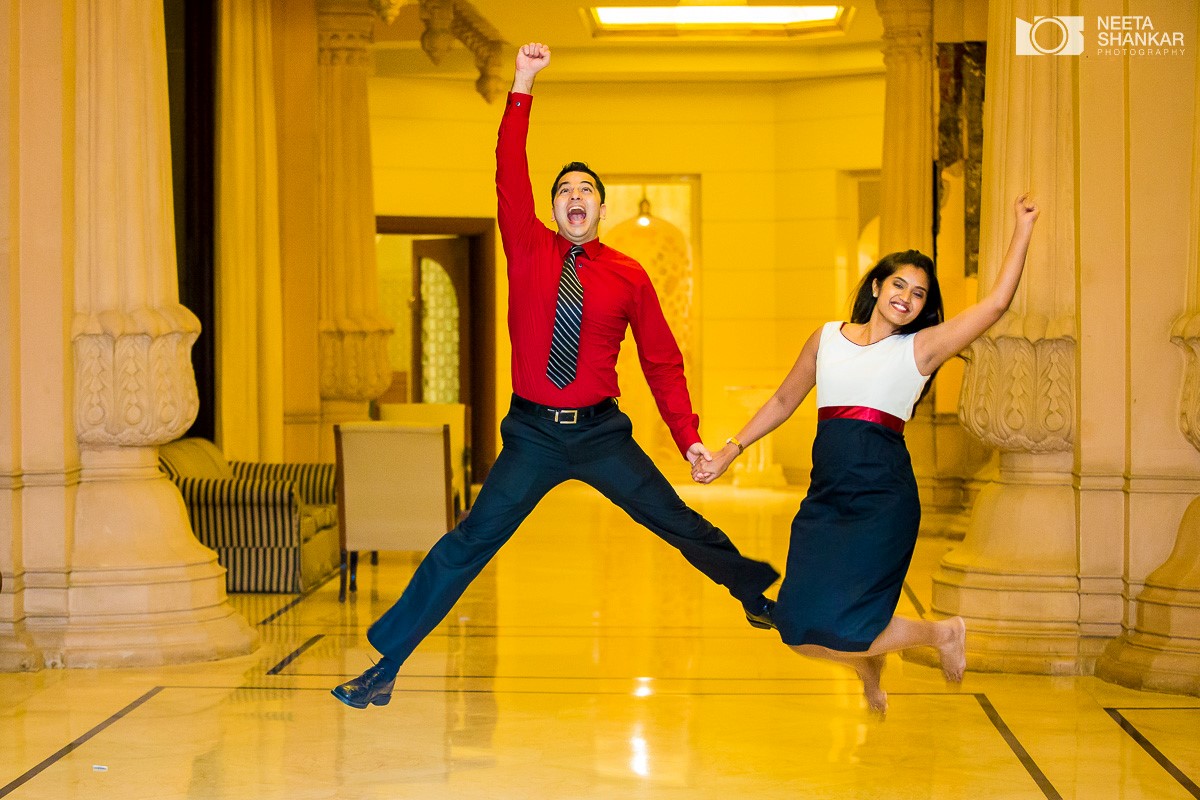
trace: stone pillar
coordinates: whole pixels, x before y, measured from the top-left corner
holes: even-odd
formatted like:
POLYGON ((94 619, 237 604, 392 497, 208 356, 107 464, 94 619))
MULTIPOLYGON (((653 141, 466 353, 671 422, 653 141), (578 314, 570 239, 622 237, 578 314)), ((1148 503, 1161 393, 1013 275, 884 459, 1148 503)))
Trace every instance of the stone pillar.
MULTIPOLYGON (((883 150, 881 165, 880 255, 914 248, 928 255, 933 255, 933 177, 935 130, 932 87, 934 78, 933 17, 932 0, 875 0, 884 25, 883 47, 886 76, 883 150)), ((922 531, 945 528, 941 521, 945 517, 938 468, 937 427, 934 414, 937 385, 915 409, 905 434, 919 488, 923 511, 922 531)))
POLYGON ((1007 315, 968 349, 959 412, 962 425, 1000 453, 998 479, 984 487, 977 498, 963 544, 946 555, 934 576, 933 608, 937 613, 962 615, 968 622, 968 664, 971 669, 1076 674, 1081 668, 1076 494, 1073 477, 1076 414, 1075 235, 1075 196, 1072 58, 1019 57, 1014 54, 1014 18, 1069 11, 1065 4, 1010 0, 989 6, 979 292, 989 290, 1006 251, 1013 227, 1012 201, 1021 191, 1032 190, 1042 209, 1018 295, 1007 315))
MULTIPOLYGON (((1141 592, 1136 592, 1136 573, 1130 576, 1135 594, 1122 635, 1110 642, 1096 665, 1096 676, 1131 687, 1200 695, 1200 497, 1191 501, 1180 522, 1169 558, 1146 577, 1141 592)), ((1175 321, 1170 339, 1185 352, 1178 420, 1179 430, 1194 449, 1200 450, 1200 102, 1193 109, 1191 160, 1190 231, 1187 252, 1188 291, 1186 312, 1175 321)), ((1200 59, 1192 58, 1195 63, 1195 87, 1200 86, 1200 59)), ((1200 38, 1200 21, 1195 34, 1200 38)))
MULTIPOLYGON (((0 186, 9 187, 0 197, 0 392, 0 671, 39 670, 44 659, 25 628, 27 614, 25 520, 42 509, 33 505, 45 496, 49 507, 66 492, 62 422, 65 406, 60 396, 56 407, 46 400, 44 387, 23 380, 30 355, 37 361, 37 344, 22 334, 24 325, 56 321, 42 312, 57 313, 60 324, 64 314, 57 276, 44 291, 36 279, 44 262, 61 256, 61 244, 51 236, 37 237, 40 213, 60 218, 61 184, 42 193, 43 184, 29 182, 29 176, 37 174, 35 158, 15 145, 27 136, 61 126, 60 113, 44 102, 45 93, 62 93, 62 70, 48 59, 22 64, 21 54, 46 45, 46 39, 61 40, 61 8, 49 3, 36 9, 24 9, 20 3, 5 3, 0 8, 0 119, 7 121, 0 128, 0 186), (44 445, 48 453, 57 451, 58 460, 43 473, 26 466, 25 452, 31 435, 35 446, 44 445), (38 423, 50 423, 58 417, 57 437, 38 423), (25 405, 31 406, 33 420, 25 419, 25 405), (21 91, 38 85, 39 91, 21 91)), ((51 368, 63 365, 62 336, 58 337, 58 351, 50 354, 51 368)), ((49 528, 61 522, 61 514, 41 520, 49 528)))
POLYGON ((881 167, 880 255, 911 248, 932 255, 932 189, 934 154, 932 15, 932 0, 875 0, 884 26, 883 47, 886 76, 884 139, 881 167))
POLYGON ((30 579, 31 607, 29 627, 50 665, 87 667, 184 662, 244 654, 255 648, 258 637, 226 602, 223 570, 192 534, 179 492, 157 469, 157 446, 181 435, 194 419, 198 401, 189 353, 200 328, 193 314, 178 303, 171 191, 165 48, 161 3, 150 0, 76 0, 73 53, 62 50, 63 58, 74 60, 74 83, 63 96, 64 130, 74 134, 74 191, 62 218, 75 220, 62 238, 74 244, 73 258, 63 258, 64 271, 74 270, 73 290, 64 285, 64 296, 75 300, 69 342, 73 363, 73 439, 77 440, 80 464, 74 497, 63 497, 67 526, 54 541, 40 541, 43 557, 30 579))
POLYGON ((318 104, 319 369, 322 406, 321 454, 327 461, 333 458, 332 424, 368 418, 368 402, 382 394, 391 383, 391 370, 386 345, 392 326, 381 313, 375 258, 375 214, 373 200, 367 86, 371 68, 368 48, 372 40, 373 14, 365 0, 318 0, 319 59, 318 104))

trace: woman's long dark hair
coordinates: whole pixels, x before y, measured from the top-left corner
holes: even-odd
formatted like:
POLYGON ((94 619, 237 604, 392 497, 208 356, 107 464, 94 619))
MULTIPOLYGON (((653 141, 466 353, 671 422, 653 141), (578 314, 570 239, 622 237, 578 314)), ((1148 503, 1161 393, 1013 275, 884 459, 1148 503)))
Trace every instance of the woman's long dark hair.
MULTIPOLYGON (((877 302, 873 289, 876 282, 882 287, 885 281, 902 266, 910 265, 922 270, 927 276, 929 283, 924 306, 916 319, 899 329, 899 333, 908 334, 942 323, 944 316, 943 301, 934 261, 917 250, 910 250, 892 253, 885 256, 864 276, 855 294, 851 312, 851 323, 866 324, 870 319, 877 302)), ((938 370, 934 369, 918 398, 917 404, 928 394, 938 370)))
POLYGON ((885 281, 901 267, 908 265, 916 267, 926 273, 929 285, 923 309, 916 319, 899 329, 899 333, 908 334, 941 323, 944 318, 943 302, 934 262, 927 256, 916 250, 907 250, 886 255, 864 276, 856 292, 851 311, 851 323, 862 324, 869 322, 877 301, 873 288, 876 282, 882 287, 885 281))

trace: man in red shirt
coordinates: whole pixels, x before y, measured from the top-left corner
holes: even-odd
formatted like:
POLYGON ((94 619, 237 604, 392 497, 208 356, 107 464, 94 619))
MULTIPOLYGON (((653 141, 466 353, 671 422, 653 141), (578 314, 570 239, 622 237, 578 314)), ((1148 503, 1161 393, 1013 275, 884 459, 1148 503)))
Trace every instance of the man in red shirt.
POLYGON ((498 223, 508 265, 513 394, 511 409, 501 424, 503 446, 469 514, 430 550, 398 601, 368 631, 368 640, 384 657, 362 675, 331 690, 338 699, 354 708, 388 704, 399 666, 444 617, 472 581, 549 490, 570 478, 588 483, 679 551, 688 561, 742 602, 752 626, 771 628, 770 603, 762 594, 780 575, 771 565, 743 557, 725 534, 687 506, 633 439, 631 422, 614 401, 619 394, 615 365, 626 328, 632 328, 642 367, 661 414, 682 454, 691 462, 709 455, 701 442, 684 375, 682 357, 646 272, 636 261, 600 243, 597 231, 605 213, 603 182, 585 163, 573 162, 562 168, 551 189, 557 234, 537 220, 525 153, 534 76, 550 62, 550 48, 534 42, 519 49, 514 81, 497 138, 498 223))

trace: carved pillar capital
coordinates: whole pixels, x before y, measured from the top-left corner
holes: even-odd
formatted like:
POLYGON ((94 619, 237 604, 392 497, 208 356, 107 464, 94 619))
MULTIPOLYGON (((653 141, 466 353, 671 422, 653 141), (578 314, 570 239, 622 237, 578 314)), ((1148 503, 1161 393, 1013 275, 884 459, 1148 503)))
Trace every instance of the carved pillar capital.
POLYGON ((1072 449, 1076 382, 1075 371, 1075 337, 1067 333, 1033 338, 1021 335, 1011 325, 1005 330, 988 334, 975 341, 965 354, 969 364, 964 377, 959 407, 959 419, 964 426, 982 441, 1001 450, 1035 453, 1068 452, 1072 449))
POLYGON ((351 64, 365 67, 369 66, 370 52, 369 48, 373 41, 374 14, 364 2, 348 2, 344 0, 322 0, 318 5, 318 39, 319 57, 322 64, 351 64))
POLYGON ((883 23, 884 31, 883 38, 885 65, 890 58, 924 58, 930 54, 932 45, 932 22, 933 16, 931 0, 876 0, 876 7, 883 23))
POLYGON ((166 443, 180 437, 194 421, 199 406, 190 352, 200 330, 199 322, 191 312, 178 304, 164 309, 147 309, 131 314, 77 315, 72 339, 75 365, 75 417, 78 442, 84 447, 149 446, 166 443))
POLYGON ((362 329, 355 330, 322 325, 319 336, 320 370, 320 392, 323 400, 368 402, 380 396, 391 383, 392 373, 387 351, 387 342, 392 330, 390 325, 381 324, 370 330, 362 329))

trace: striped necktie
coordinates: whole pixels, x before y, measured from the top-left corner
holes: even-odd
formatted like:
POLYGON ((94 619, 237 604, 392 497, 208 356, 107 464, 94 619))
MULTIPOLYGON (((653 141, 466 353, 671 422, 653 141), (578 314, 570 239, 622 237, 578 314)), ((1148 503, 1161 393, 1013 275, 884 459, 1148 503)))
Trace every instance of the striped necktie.
POLYGON ((565 387, 575 379, 583 308, 583 289, 576 272, 576 259, 585 252, 581 246, 576 245, 571 248, 563 262, 559 283, 554 324, 546 376, 560 389, 565 387))

